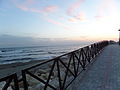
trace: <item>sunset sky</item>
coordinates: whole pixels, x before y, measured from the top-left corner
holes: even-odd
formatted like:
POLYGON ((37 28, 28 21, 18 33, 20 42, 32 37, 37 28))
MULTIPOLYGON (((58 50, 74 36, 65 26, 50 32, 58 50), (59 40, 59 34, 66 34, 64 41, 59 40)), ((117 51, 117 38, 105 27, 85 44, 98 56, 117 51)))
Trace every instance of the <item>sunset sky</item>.
POLYGON ((24 37, 41 38, 49 38, 53 39, 57 38, 61 39, 80 40, 99 40, 110 39, 117 40, 118 36, 118 30, 120 27, 120 0, 0 0, 0 35, 7 35, 24 37))

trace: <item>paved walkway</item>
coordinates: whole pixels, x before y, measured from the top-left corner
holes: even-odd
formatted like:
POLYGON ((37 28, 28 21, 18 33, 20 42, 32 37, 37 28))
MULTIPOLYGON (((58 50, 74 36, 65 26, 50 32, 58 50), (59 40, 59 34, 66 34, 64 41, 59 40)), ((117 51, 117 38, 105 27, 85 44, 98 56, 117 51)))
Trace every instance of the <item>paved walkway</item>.
POLYGON ((82 76, 80 74, 76 79, 73 83, 72 83, 68 89, 69 90, 120 90, 120 46, 118 45, 110 45, 106 47, 102 52, 96 59, 96 61, 91 65, 89 67, 84 73, 82 76))

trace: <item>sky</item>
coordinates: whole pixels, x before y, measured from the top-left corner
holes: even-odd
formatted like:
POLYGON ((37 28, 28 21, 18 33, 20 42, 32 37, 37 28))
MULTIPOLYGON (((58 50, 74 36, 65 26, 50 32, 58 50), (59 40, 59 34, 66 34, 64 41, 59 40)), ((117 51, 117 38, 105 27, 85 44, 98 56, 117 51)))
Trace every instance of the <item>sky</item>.
POLYGON ((119 13, 120 7, 120 0, 0 0, 0 36, 3 37, 7 36, 16 37, 26 37, 32 38, 37 40, 38 38, 41 39, 59 40, 63 40, 84 41, 90 41, 95 40, 93 41, 108 40, 117 40, 119 33, 118 35, 118 30, 120 27, 120 11, 119 13))

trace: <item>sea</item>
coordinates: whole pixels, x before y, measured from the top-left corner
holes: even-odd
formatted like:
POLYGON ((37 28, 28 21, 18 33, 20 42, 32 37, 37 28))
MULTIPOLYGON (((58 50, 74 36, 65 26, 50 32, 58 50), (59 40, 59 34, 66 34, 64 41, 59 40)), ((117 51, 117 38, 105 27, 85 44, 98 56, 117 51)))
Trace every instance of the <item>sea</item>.
POLYGON ((69 45, 58 45, 44 46, 40 46, 24 47, 20 47, 4 48, 0 48, 0 64, 9 64, 19 62, 27 62, 35 60, 48 60, 64 54, 78 49, 83 47, 87 45, 89 45, 89 43, 81 43, 83 44, 69 45))

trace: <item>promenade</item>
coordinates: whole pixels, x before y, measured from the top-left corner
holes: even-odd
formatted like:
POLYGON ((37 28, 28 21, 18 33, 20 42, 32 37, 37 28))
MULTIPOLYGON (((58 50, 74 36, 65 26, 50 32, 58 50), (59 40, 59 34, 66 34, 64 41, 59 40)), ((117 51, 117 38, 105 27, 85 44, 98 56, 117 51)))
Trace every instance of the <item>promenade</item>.
POLYGON ((37 64, 37 61, 36 63, 30 62, 28 66, 28 64, 25 64, 25 66, 19 66, 19 68, 16 68, 15 70, 16 65, 14 65, 6 71, 9 76, 6 77, 4 77, 4 75, 6 76, 6 73, 2 73, 2 71, 5 71, 4 67, 1 67, 2 70, 1 73, 0 77, 3 77, 3 78, 0 79, 1 84, 1 88, 0 90, 7 90, 7 88, 11 88, 10 90, 14 89, 17 90, 58 90, 59 87, 59 90, 120 90, 120 64, 120 46, 116 44, 109 44, 109 42, 107 41, 103 41, 101 42, 95 43, 85 47, 79 49, 60 56, 50 60, 43 62, 37 64), (13 84, 10 84, 14 82, 14 86, 13 84), (30 68, 25 68, 28 67, 30 68), (5 83, 6 81, 6 85, 5 83))
POLYGON ((116 44, 112 44, 114 45, 109 45, 103 49, 102 53, 95 58, 94 63, 91 64, 93 65, 89 65, 83 74, 79 75, 73 82, 69 87, 67 90, 120 90, 120 46, 116 44))

